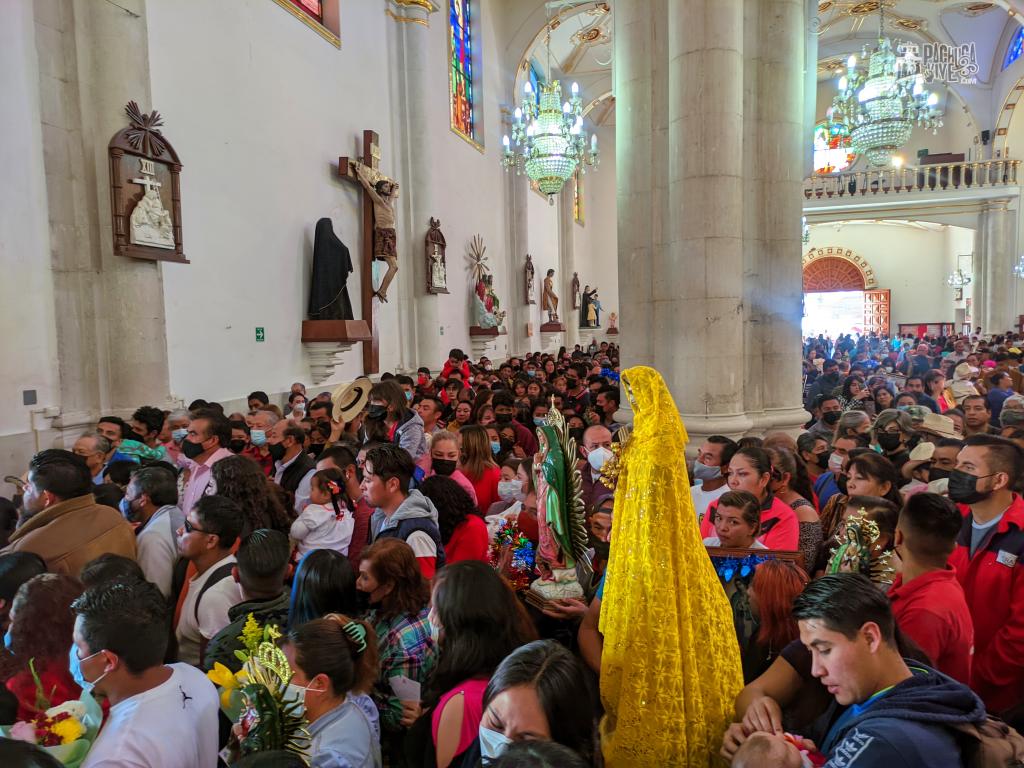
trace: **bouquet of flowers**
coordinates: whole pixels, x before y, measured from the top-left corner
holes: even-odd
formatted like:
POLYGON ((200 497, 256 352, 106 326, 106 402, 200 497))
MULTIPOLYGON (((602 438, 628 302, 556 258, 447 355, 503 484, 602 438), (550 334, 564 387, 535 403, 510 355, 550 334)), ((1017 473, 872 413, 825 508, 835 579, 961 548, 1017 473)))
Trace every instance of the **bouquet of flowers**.
POLYGON ((238 640, 243 644, 243 649, 234 651, 235 656, 243 665, 236 674, 223 664, 216 662, 213 669, 207 672, 207 677, 219 688, 221 708, 225 715, 233 722, 237 720, 242 708, 241 690, 250 680, 246 667, 262 643, 274 644, 281 636, 281 632, 277 625, 269 623, 261 627, 250 612, 238 640))
POLYGON ((0 727, 0 735, 15 740, 25 741, 37 745, 69 768, 77 768, 82 764, 98 733, 103 717, 101 707, 89 693, 83 692, 79 700, 67 701, 57 706, 49 706, 49 701, 34 667, 34 660, 30 660, 29 666, 36 684, 36 702, 43 712, 29 720, 15 722, 11 727, 0 727))

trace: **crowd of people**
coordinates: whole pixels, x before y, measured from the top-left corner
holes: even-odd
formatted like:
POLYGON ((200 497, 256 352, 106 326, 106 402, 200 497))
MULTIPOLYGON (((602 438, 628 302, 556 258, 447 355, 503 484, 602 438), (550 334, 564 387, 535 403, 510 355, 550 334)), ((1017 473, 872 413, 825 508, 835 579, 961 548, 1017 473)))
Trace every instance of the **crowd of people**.
MULTIPOLYGON (((614 418, 620 407, 618 348, 596 344, 491 363, 452 349, 437 375, 427 368, 314 395, 297 383, 280 407, 263 391, 251 392, 244 413, 202 399, 171 413, 141 405, 129 420, 107 415, 66 450, 46 449, 34 455, 13 499, 4 505, 6 547, 0 551, 0 623, 7 650, 0 659, 0 725, 32 720, 45 708, 92 694, 104 705, 105 721, 82 765, 169 768, 303 764, 280 745, 239 749, 248 724, 230 716, 217 686, 240 671, 253 626, 267 628, 292 670, 287 695, 305 721, 304 747, 312 766, 600 766, 601 606, 614 526, 615 482, 603 472, 631 431, 614 418), (531 603, 510 574, 497 532, 510 528, 536 548, 540 537, 535 455, 550 408, 559 410, 575 443, 592 567, 580 572, 584 596, 531 603)), ((805 339, 803 397, 811 419, 799 435, 708 436, 679 470, 689 474, 693 521, 714 560, 744 564, 718 569, 733 615, 745 686, 735 701, 735 720, 714 749, 735 766, 970 766, 1001 743, 1024 759, 1024 741, 1011 729, 1024 723, 1024 581, 1019 560, 1024 554, 1024 420, 1020 336, 901 339, 870 335, 805 339)), ((0 765, 47 765, 48 756, 26 743, 0 738, 0 765)))

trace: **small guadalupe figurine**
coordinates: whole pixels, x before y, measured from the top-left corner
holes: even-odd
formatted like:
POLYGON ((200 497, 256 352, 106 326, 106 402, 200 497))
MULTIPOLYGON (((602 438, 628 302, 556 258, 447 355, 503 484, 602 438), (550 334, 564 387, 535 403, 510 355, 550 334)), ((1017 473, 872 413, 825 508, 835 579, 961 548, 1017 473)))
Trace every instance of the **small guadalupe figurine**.
POLYGON ((892 553, 881 549, 877 544, 881 534, 877 523, 869 518, 865 509, 861 509, 845 521, 845 540, 832 549, 826 570, 827 573, 861 573, 880 586, 887 587, 892 583, 895 571, 891 563, 892 553))

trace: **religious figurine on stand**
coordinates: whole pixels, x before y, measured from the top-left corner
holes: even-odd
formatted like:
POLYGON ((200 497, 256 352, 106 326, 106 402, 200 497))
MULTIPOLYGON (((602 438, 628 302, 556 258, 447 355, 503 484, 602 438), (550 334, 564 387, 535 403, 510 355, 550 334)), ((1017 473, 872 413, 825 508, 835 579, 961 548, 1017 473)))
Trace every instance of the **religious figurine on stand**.
POLYGON ((374 259, 387 263, 387 270, 378 289, 373 294, 382 302, 387 303, 387 290, 398 271, 397 260, 397 239, 395 225, 394 201, 398 197, 399 185, 392 180, 382 176, 364 164, 351 160, 356 176, 373 202, 374 231, 373 236, 373 251, 374 259))
POLYGON ((526 304, 531 305, 536 303, 535 292, 535 269, 533 264, 531 255, 527 253, 525 268, 525 288, 526 304))
POLYGON ((615 312, 611 312, 608 317, 609 327, 608 325, 607 334, 611 335, 615 335, 619 334, 619 330, 617 326, 618 320, 618 314, 615 312))
POLYGON ((448 293, 447 287, 446 258, 445 254, 446 246, 446 241, 440 229, 440 221, 431 217, 428 232, 425 239, 426 257, 427 292, 433 294, 448 293))
POLYGON ((581 296, 580 295, 580 283, 578 275, 578 272, 574 272, 571 284, 571 289, 572 309, 580 309, 581 296))
POLYGON ((353 266, 349 250, 334 232, 331 219, 325 217, 317 221, 314 239, 313 265, 308 312, 309 320, 352 320, 354 315, 347 289, 347 276, 353 272, 353 266))
POLYGON ((477 327, 485 329, 494 328, 500 328, 506 315, 505 311, 498 311, 498 301, 490 284, 492 276, 487 274, 477 281, 475 288, 474 303, 474 320, 477 327))
POLYGON ((559 322, 558 313, 558 306, 559 300, 554 290, 554 279, 555 269, 549 269, 543 282, 542 309, 548 313, 548 323, 555 323, 559 322))
POLYGON ((537 571, 540 576, 531 586, 528 601, 542 610, 546 601, 582 597, 584 593, 577 576, 577 564, 588 572, 590 568, 581 475, 574 459, 577 453, 576 441, 568 432, 563 414, 553 406, 549 411, 544 424, 537 429, 539 449, 534 459, 539 540, 536 558, 537 571))

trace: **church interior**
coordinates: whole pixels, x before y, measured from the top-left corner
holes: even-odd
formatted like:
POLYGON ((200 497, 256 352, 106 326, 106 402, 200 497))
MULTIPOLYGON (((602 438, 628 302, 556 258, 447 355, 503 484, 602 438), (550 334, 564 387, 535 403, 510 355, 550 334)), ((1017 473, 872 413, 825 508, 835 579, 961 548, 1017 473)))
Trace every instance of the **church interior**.
POLYGON ((327 388, 358 376, 439 367, 451 347, 493 359, 617 339, 626 364, 654 364, 665 376, 693 434, 745 434, 800 425, 800 334, 869 330, 891 333, 1017 327, 1021 121, 1013 119, 1024 82, 1019 2, 796 0, 550 0, 175 0, 9 0, 0 6, 3 152, 9 180, 0 193, 0 257, 6 266, 0 310, 9 364, 0 381, 0 458, 18 467, 38 448, 62 444, 103 413, 128 413, 141 401, 169 409, 203 396, 234 410, 254 387, 282 399, 293 380, 327 388), (851 65, 877 42, 883 34, 908 45, 924 64, 911 100, 922 110, 910 133, 877 158, 859 151, 836 109, 847 81, 870 74, 851 65), (521 111, 556 83, 579 155, 556 171, 528 171, 530 117, 521 111), (318 221, 352 261, 344 286, 353 325, 312 328, 318 221), (384 302, 374 295, 388 264, 378 254, 371 201, 353 169, 360 163, 393 182, 395 276, 384 302), (561 304, 553 327, 542 294, 549 269, 561 304))

